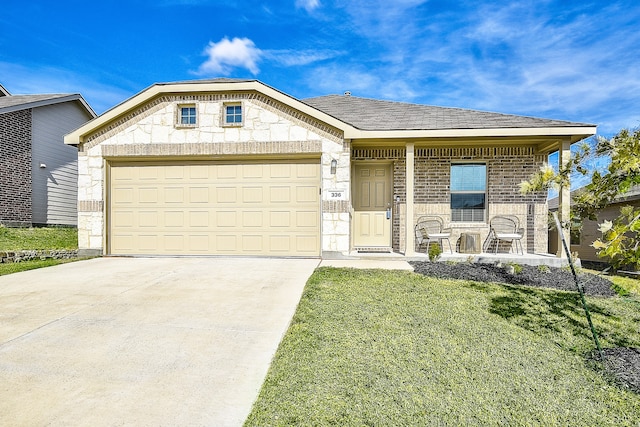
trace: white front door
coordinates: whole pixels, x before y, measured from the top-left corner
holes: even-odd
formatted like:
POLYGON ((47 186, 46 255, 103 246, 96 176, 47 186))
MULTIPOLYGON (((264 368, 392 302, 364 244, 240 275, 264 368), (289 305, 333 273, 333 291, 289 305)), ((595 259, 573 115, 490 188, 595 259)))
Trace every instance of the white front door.
POLYGON ((392 211, 391 207, 392 199, 392 171, 391 164, 382 164, 367 163, 355 165, 354 188, 354 249, 390 250, 391 246, 392 211))

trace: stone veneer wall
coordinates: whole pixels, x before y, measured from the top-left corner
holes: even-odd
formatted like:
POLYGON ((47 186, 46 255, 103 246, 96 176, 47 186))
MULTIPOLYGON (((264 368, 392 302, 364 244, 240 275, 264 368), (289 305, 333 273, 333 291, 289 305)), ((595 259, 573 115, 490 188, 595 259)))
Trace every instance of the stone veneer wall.
POLYGON ((8 113, 0 114, 0 223, 13 226, 30 225, 32 221, 32 188, 31 184, 32 178, 31 164, 32 142, 32 115, 31 108, 8 113))
MULTIPOLYGON (((540 193, 524 196, 519 193, 519 183, 533 174, 546 160, 546 155, 537 154, 534 147, 474 147, 470 148, 415 148, 414 221, 423 215, 430 214, 442 216, 446 223, 450 223, 450 167, 452 163, 477 162, 487 163, 488 185, 488 217, 499 215, 514 215, 519 218, 521 227, 525 229, 523 244, 526 252, 546 253, 548 239, 546 193, 540 193)), ((354 149, 353 160, 385 160, 392 161, 394 166, 394 194, 401 198, 394 206, 393 229, 393 249, 404 253, 406 244, 404 229, 406 208, 405 189, 406 176, 404 150, 354 149)), ((490 228, 487 223, 453 223, 451 242, 454 249, 461 232, 478 232, 482 243, 487 236, 490 228)))
POLYGON ((179 95, 167 95, 152 100, 126 116, 91 135, 80 148, 78 163, 78 217, 79 246, 81 254, 92 255, 103 253, 105 241, 104 195, 105 191, 105 158, 132 159, 137 157, 168 158, 179 156, 183 158, 219 158, 256 155, 285 157, 316 156, 321 159, 323 197, 322 230, 322 251, 349 251, 349 208, 350 157, 349 144, 344 142, 341 132, 295 110, 288 106, 259 94, 247 93, 179 95), (224 102, 243 102, 244 122, 242 127, 220 126, 224 102), (178 105, 195 103, 198 113, 198 125, 194 127, 175 126, 178 105), (348 200, 332 201, 325 199, 329 189, 344 190, 348 200), (330 174, 330 164, 333 159, 338 161, 337 174, 330 174))
POLYGON ((68 259, 77 258, 78 254, 78 250, 23 250, 19 251, 0 251, 0 263, 10 263, 34 260, 59 259, 68 259))

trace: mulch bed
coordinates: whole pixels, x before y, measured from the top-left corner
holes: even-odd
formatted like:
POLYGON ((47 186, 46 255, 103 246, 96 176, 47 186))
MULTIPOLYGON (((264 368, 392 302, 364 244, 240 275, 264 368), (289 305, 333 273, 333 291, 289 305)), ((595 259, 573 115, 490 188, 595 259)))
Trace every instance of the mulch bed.
MULTIPOLYGON (((605 348, 603 351, 605 358, 605 363, 601 365, 607 375, 620 387, 634 392, 640 394, 640 348, 635 348, 620 347, 616 348, 605 348)), ((586 357, 590 361, 599 361, 600 358, 596 349, 586 357)))
MULTIPOLYGON (((462 262, 457 263, 416 261, 410 263, 414 268, 415 272, 429 276, 446 279, 446 278, 469 280, 484 282, 492 282, 548 288, 577 292, 576 286, 572 272, 566 269, 541 267, 522 265, 517 267, 517 272, 510 272, 508 265, 483 264, 462 262)), ((612 282, 604 277, 581 272, 578 276, 580 282, 583 286, 585 294, 596 296, 615 296, 616 292, 611 289, 612 282)))
MULTIPOLYGON (((493 282, 536 287, 549 288, 577 292, 575 282, 571 271, 565 269, 528 266, 517 266, 518 271, 511 271, 508 265, 414 261, 410 263, 416 272, 427 276, 445 279, 458 279, 482 282, 493 282)), ((634 348, 619 347, 603 349, 605 363, 600 365, 607 375, 620 387, 640 394, 640 349, 634 348)), ((586 295, 610 297, 617 295, 611 287, 612 282, 604 277, 586 273, 579 273, 578 277, 586 295)), ((586 357, 591 361, 599 361, 599 355, 595 350, 586 357)))

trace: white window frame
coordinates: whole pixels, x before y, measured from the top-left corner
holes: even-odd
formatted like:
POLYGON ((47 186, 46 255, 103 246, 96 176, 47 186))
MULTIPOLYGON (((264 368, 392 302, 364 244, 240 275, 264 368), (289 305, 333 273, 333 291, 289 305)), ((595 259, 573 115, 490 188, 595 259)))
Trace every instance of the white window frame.
POLYGON ((225 102, 222 107, 221 118, 221 122, 223 127, 242 127, 244 124, 245 116, 246 112, 244 104, 241 102, 225 102), (240 114, 241 118, 240 122, 228 122, 227 107, 240 107, 240 114))
POLYGON ((450 168, 450 198, 451 220, 452 223, 486 223, 488 216, 488 167, 487 162, 480 161, 478 162, 456 163, 451 163, 450 168), (484 190, 453 190, 452 180, 453 168, 457 166, 466 166, 474 165, 479 166, 483 166, 485 169, 485 173, 484 190), (484 209, 464 208, 453 208, 453 195, 462 195, 464 194, 482 194, 484 197, 484 209))
MULTIPOLYGON (((176 119, 175 128, 194 128, 198 126, 199 122, 199 112, 198 105, 194 103, 186 103, 182 104, 178 104, 176 110, 176 119), (183 109, 187 108, 196 110, 194 115, 195 123, 182 123, 183 114, 182 116, 183 109)), ((190 115, 187 117, 191 117, 190 115)))

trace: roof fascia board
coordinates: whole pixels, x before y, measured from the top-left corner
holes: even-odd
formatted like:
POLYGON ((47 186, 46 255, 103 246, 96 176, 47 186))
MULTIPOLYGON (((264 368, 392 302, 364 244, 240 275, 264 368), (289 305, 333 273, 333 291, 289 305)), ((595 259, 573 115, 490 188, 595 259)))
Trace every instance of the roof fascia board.
POLYGON ((559 127, 537 128, 502 128, 480 129, 450 129, 428 130, 404 130, 382 131, 366 131, 356 129, 345 131, 345 138, 350 139, 407 138, 467 138, 490 137, 521 137, 532 136, 539 137, 543 136, 554 137, 579 137, 578 140, 596 134, 596 126, 589 126, 587 127, 559 127))
POLYGON ((256 91, 292 107, 329 125, 346 132, 356 130, 353 127, 296 99, 258 81, 234 82, 195 82, 181 83, 163 83, 155 84, 112 108, 100 116, 65 136, 64 140, 65 144, 76 145, 83 142, 86 136, 103 126, 143 104, 151 99, 163 94, 174 93, 238 92, 256 91))

